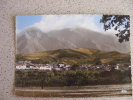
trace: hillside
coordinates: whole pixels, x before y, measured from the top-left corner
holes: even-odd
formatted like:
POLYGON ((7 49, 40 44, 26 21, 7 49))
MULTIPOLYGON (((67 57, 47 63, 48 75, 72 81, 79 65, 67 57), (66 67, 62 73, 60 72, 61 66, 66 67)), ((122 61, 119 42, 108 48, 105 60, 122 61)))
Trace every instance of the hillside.
MULTIPOLYGON (((123 54, 115 51, 107 52, 94 49, 80 48, 76 49, 61 49, 48 51, 40 52, 29 54, 22 55, 23 56, 22 59, 18 59, 20 60, 24 60, 23 59, 27 60, 31 60, 35 63, 61 63, 72 64, 70 65, 75 64, 105 64, 109 63, 116 64, 130 64, 130 55, 128 54, 123 54)), ((20 54, 19 56, 16 57, 19 58, 20 58, 20 54)))

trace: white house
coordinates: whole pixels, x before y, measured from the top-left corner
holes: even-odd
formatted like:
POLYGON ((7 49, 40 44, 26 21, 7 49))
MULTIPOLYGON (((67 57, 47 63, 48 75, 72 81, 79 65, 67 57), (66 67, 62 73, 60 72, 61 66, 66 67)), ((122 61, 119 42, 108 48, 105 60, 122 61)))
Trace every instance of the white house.
POLYGON ((119 66, 118 65, 114 68, 117 70, 119 70, 119 66))
POLYGON ((16 65, 16 69, 26 69, 27 68, 26 65, 16 65))
POLYGON ((31 65, 29 68, 30 69, 39 69, 39 67, 31 65))
POLYGON ((60 69, 62 68, 55 67, 54 69, 58 71, 62 70, 60 69))
POLYGON ((59 65, 59 67, 64 67, 66 65, 62 63, 57 65, 59 65))
POLYGON ((119 70, 120 68, 120 64, 117 64, 115 67, 116 70, 119 70))
POLYGON ((65 68, 65 70, 70 70, 71 66, 70 65, 66 65, 65 68))
POLYGON ((40 66, 40 68, 38 69, 43 70, 50 70, 51 71, 53 67, 48 64, 44 65, 46 66, 40 66))

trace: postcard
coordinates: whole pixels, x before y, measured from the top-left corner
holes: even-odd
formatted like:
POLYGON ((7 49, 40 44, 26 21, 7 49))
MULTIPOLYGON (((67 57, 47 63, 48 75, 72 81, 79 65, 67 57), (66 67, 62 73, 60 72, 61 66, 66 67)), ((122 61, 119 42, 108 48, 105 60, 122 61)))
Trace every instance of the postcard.
POLYGON ((130 43, 130 16, 126 15, 110 15, 76 14, 68 14, 64 15, 43 15, 21 16, 16 16, 16 49, 15 72, 15 93, 17 96, 30 97, 93 97, 123 97, 132 95, 131 80, 130 43))

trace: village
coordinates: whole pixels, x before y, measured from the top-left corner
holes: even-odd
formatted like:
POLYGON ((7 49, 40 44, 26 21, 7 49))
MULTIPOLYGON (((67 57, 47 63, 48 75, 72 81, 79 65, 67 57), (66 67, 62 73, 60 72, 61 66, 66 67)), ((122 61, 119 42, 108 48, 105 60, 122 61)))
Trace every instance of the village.
MULTIPOLYGON (((34 64, 30 62, 32 61, 18 61, 16 64, 16 70, 43 70, 50 71, 55 70, 59 71, 64 70, 68 71, 66 70, 71 70, 73 66, 62 63, 52 64, 54 63, 50 64, 34 64)), ((113 65, 107 64, 96 65, 92 65, 82 64, 83 65, 79 65, 79 68, 82 70, 98 70, 111 71, 112 69, 119 70, 128 70, 131 66, 127 64, 120 65, 120 64, 113 65)))

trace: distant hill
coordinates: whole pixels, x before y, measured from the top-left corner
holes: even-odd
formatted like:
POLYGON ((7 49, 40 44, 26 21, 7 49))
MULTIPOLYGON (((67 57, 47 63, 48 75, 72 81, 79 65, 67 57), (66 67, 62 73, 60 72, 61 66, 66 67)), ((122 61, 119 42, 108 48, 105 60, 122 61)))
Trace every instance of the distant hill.
POLYGON ((92 65, 99 64, 109 64, 107 63, 114 64, 130 64, 130 55, 128 54, 123 54, 115 51, 107 52, 94 49, 80 48, 76 48, 78 49, 61 49, 48 51, 40 52, 29 54, 22 55, 23 57, 23 59, 27 60, 31 60, 36 63, 64 63, 73 65, 74 64, 94 64, 92 65))
POLYGON ((107 33, 108 34, 104 34, 97 32, 92 31, 87 29, 81 28, 69 28, 60 30, 56 30, 45 33, 40 30, 36 28, 30 28, 26 29, 16 35, 17 41, 16 48, 17 46, 17 54, 27 54, 36 52, 40 52, 44 51, 62 49, 69 49, 82 48, 86 48, 97 49, 103 51, 117 51, 123 53, 128 53, 130 52, 129 47, 129 42, 125 43, 119 43, 117 38, 116 37, 116 36, 111 35, 107 33))

